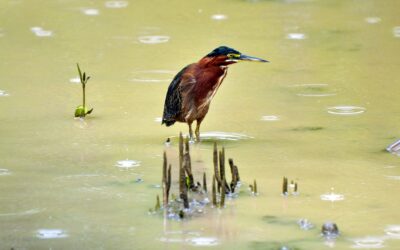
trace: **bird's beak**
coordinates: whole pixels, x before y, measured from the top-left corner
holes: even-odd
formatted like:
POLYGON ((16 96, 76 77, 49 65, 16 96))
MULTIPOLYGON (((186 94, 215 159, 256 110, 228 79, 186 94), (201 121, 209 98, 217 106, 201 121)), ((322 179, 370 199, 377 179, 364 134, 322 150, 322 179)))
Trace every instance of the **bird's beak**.
POLYGON ((239 60, 243 61, 247 61, 262 62, 269 62, 269 61, 259 58, 255 57, 242 54, 241 54, 239 58, 239 60))

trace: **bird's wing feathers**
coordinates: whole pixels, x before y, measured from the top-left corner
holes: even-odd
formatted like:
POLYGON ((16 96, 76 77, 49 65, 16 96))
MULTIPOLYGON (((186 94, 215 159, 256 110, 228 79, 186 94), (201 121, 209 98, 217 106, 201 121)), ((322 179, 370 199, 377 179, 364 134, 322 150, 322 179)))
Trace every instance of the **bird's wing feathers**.
POLYGON ((192 65, 188 65, 179 72, 174 78, 169 86, 166 97, 165 102, 163 116, 162 120, 162 124, 167 124, 165 125, 170 126, 175 123, 176 119, 180 112, 182 107, 182 87, 186 87, 187 80, 188 78, 186 74, 188 69, 192 65))

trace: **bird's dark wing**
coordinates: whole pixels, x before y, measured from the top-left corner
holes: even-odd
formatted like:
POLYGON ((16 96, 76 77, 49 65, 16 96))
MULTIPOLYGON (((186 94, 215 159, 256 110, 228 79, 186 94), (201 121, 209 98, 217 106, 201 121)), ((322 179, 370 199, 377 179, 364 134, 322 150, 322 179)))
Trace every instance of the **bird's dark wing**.
POLYGON ((182 98, 179 86, 180 86, 182 80, 182 76, 190 65, 188 65, 179 72, 174 78, 168 88, 168 89, 165 100, 163 116, 162 120, 162 124, 166 124, 166 126, 170 126, 174 124, 176 120, 176 116, 180 114, 182 103, 182 98))

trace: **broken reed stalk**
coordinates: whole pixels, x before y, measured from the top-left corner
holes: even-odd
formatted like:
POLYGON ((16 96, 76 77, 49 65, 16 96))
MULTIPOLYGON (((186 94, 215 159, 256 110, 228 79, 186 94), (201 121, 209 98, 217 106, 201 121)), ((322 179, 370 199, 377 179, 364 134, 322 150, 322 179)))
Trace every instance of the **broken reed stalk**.
POLYGON ((234 192, 238 182, 237 177, 238 179, 236 168, 234 167, 236 167, 233 162, 233 159, 230 158, 228 161, 229 162, 232 178, 231 184, 230 186, 232 194, 234 192))
POLYGON ((194 180, 191 167, 191 161, 189 145, 189 138, 186 138, 185 142, 184 159, 184 164, 183 162, 184 168, 188 177, 188 184, 187 186, 192 190, 196 189, 195 188, 194 180))
POLYGON ((167 175, 167 184, 166 182, 167 186, 166 184, 167 193, 166 191, 167 195, 166 193, 167 197, 167 205, 169 200, 169 196, 171 185, 171 165, 170 163, 168 168, 167 175))
POLYGON ((223 146, 222 149, 219 153, 220 172, 220 178, 221 180, 225 180, 225 182, 221 182, 221 186, 224 185, 225 185, 225 191, 231 192, 229 186, 226 181, 225 161, 225 150, 223 146))
POLYGON ((214 142, 213 158, 214 170, 214 175, 216 180, 218 184, 218 193, 220 190, 221 181, 219 172, 218 167, 218 151, 216 142, 214 142))
POLYGON ((160 199, 158 194, 156 200, 155 211, 156 211, 160 210, 161 206, 160 205, 160 199))
POLYGON ((207 189, 206 174, 204 171, 203 176, 203 189, 206 194, 208 192, 207 189))
POLYGON ((168 203, 168 196, 167 185, 168 187, 167 180, 167 158, 166 153, 164 150, 163 159, 163 167, 162 178, 162 182, 163 200, 163 206, 165 209, 168 203))
POLYGON ((222 179, 221 192, 220 207, 220 208, 224 208, 225 202, 226 189, 226 185, 225 178, 222 179))
POLYGON ((179 140, 179 188, 180 198, 183 200, 184 208, 189 208, 188 195, 187 191, 186 178, 183 160, 184 160, 183 143, 183 138, 182 133, 180 133, 179 140))
POLYGON ((298 184, 299 183, 295 182, 294 187, 294 193, 297 193, 298 189, 298 184))
POLYGON ((285 176, 283 179, 282 192, 283 195, 287 195, 288 193, 288 180, 285 176))
POLYGON ((257 183, 255 178, 254 181, 254 194, 258 194, 257 183))
POLYGON ((213 175, 212 182, 212 202, 213 206, 217 206, 216 191, 216 180, 215 175, 213 175))

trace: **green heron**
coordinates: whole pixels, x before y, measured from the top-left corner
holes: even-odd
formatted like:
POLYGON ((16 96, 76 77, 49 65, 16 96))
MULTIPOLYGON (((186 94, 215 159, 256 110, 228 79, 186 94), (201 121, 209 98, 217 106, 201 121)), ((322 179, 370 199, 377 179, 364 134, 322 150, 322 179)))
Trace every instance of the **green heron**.
POLYGON ((242 61, 267 62, 267 60, 245 55, 234 49, 224 46, 222 46, 215 49, 196 63, 191 64, 182 69, 174 78, 169 86, 166 96, 162 121, 167 126, 172 126, 176 121, 187 123, 189 127, 189 133, 190 139, 193 139, 192 122, 197 121, 195 133, 197 142, 200 140, 200 125, 209 110, 210 103, 227 74, 227 69, 229 65, 242 61))

